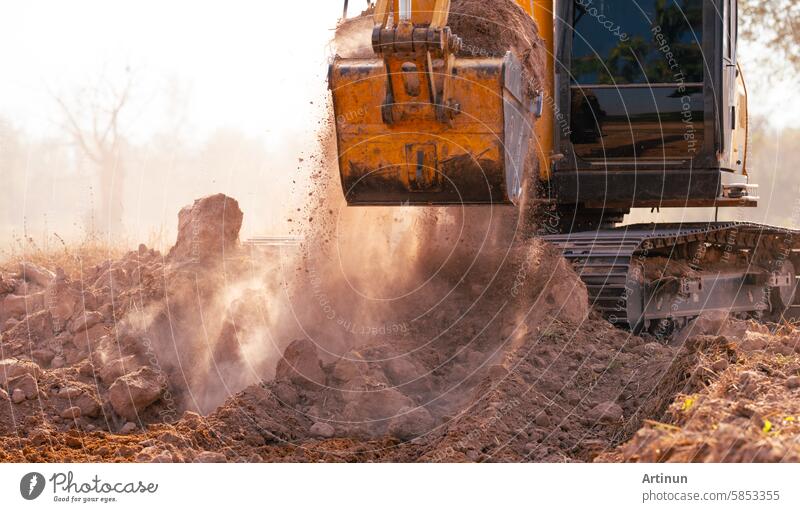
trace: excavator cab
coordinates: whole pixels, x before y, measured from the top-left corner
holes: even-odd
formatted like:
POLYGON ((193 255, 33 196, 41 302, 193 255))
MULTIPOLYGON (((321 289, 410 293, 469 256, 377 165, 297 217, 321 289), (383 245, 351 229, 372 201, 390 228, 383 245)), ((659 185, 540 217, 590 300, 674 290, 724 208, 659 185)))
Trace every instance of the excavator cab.
POLYGON ((336 58, 329 68, 329 87, 332 92, 339 167, 344 194, 348 205, 387 205, 516 204, 521 194, 524 163, 532 130, 531 101, 524 98, 522 67, 511 51, 501 58, 456 58, 462 40, 447 27, 450 0, 379 0, 375 5, 372 38, 373 58, 336 58))

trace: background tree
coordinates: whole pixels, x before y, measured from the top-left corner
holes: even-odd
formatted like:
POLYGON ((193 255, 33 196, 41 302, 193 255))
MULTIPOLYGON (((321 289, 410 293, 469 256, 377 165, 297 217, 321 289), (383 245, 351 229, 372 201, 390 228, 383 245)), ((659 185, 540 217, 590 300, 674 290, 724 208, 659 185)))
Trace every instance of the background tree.
POLYGON ((126 68, 121 79, 117 81, 109 79, 103 72, 94 85, 78 89, 73 95, 52 94, 62 114, 62 125, 82 154, 86 158, 96 167, 98 177, 99 229, 108 233, 121 233, 123 210, 123 197, 125 170, 123 154, 126 143, 123 127, 128 120, 124 118, 130 108, 132 90, 134 79, 130 68, 126 68))

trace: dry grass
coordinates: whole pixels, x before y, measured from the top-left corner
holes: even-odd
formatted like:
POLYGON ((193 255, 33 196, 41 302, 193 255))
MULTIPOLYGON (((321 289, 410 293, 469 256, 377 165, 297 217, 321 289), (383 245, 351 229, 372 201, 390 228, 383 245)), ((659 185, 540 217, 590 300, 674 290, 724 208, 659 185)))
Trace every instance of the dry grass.
POLYGON ((80 242, 65 242, 58 234, 54 234, 48 239, 38 244, 32 237, 19 237, 14 240, 7 249, 0 250, 0 270, 12 272, 17 271, 21 262, 30 262, 54 271, 59 268, 63 269, 67 276, 71 278, 78 278, 85 269, 110 259, 119 259, 129 248, 126 242, 112 242, 105 238, 97 235, 86 235, 80 242))

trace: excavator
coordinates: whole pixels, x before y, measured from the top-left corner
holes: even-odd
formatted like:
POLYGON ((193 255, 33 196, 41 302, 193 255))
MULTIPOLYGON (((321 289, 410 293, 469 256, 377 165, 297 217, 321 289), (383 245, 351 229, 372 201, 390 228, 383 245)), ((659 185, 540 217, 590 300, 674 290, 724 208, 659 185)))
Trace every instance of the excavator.
MULTIPOLYGON (((379 0, 373 5, 372 56, 368 58, 333 58, 328 77, 334 108, 339 173, 347 206, 518 206, 531 182, 556 214, 555 229, 544 237, 560 248, 585 283, 592 306, 614 324, 634 332, 669 333, 704 313, 715 311, 778 321, 794 311, 800 253, 800 232, 746 221, 622 224, 631 208, 744 208, 757 206, 757 186, 748 182, 748 131, 747 90, 737 58, 737 0, 513 0, 517 8, 535 20, 545 58, 536 80, 527 74, 514 48, 499 56, 462 56, 463 40, 448 27, 451 0, 379 0)), ((485 0, 487 11, 498 0, 485 0)))

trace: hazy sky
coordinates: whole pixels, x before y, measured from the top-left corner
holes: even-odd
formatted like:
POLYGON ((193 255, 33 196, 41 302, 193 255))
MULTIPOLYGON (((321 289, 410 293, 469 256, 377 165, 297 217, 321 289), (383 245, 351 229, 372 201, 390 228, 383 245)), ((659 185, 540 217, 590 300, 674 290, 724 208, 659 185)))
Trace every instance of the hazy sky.
MULTIPOLYGON (((189 118, 197 136, 224 124, 252 134, 269 133, 268 143, 279 148, 284 137, 292 137, 310 126, 308 102, 319 98, 326 91, 324 82, 331 31, 342 11, 342 0, 245 1, 65 0, 2 1, 0 21, 0 64, 4 73, 0 85, 0 113, 34 133, 53 128, 54 106, 45 89, 66 90, 96 75, 103 66, 117 72, 125 62, 137 70, 143 97, 171 82, 181 84, 188 92, 189 118), (280 119, 282 130, 272 130, 276 119, 280 119)), ((750 108, 756 113, 767 113, 777 125, 800 125, 800 103, 790 83, 764 90, 754 90, 750 108)), ((740 57, 751 67, 745 69, 746 76, 757 76, 755 51, 743 46, 740 57)), ((137 127, 143 131, 159 122, 152 107, 137 127)), ((351 13, 364 7, 366 1, 351 0, 351 13)))
MULTIPOLYGON (((267 202, 293 212, 306 195, 303 191, 287 198, 299 159, 314 151, 315 135, 328 95, 325 78, 332 51, 329 44, 343 5, 342 0, 195 0, 191 1, 121 0, 0 0, 0 118, 7 119, 34 139, 48 135, 65 138, 56 123, 61 117, 48 91, 68 95, 95 79, 104 67, 112 80, 129 65, 137 74, 134 105, 140 114, 132 128, 126 123, 126 133, 142 141, 164 125, 167 92, 172 86, 184 103, 186 122, 182 135, 199 143, 218 128, 231 128, 261 142, 269 159, 257 168, 257 179, 243 180, 234 167, 226 176, 209 176, 193 190, 176 187, 167 179, 155 183, 165 190, 160 223, 171 228, 179 206, 216 188, 234 194, 244 205, 248 235, 283 228, 283 214, 272 215, 262 209, 267 202), (180 194, 166 195, 171 190, 180 194)), ((766 115, 775 126, 800 126, 800 100, 792 83, 764 86, 753 78, 765 73, 757 68, 759 51, 742 45, 739 53, 749 79, 751 113, 766 115)), ((74 204, 73 211, 44 197, 33 197, 42 208, 25 211, 14 209, 14 219, 0 219, 0 236, 22 224, 22 220, 32 224, 48 216, 52 224, 57 219, 70 226, 81 222, 87 205, 74 204)), ((150 193, 145 186, 165 174, 158 168, 145 168, 141 175, 142 196, 150 193)), ((66 170, 53 168, 49 187, 54 195, 66 170)), ((366 0, 350 0, 351 15, 364 8, 366 0)), ((131 205, 125 205, 128 213, 136 211, 131 205)))
MULTIPOLYGON (((113 74, 128 64, 137 72, 142 101, 173 80, 189 90, 189 118, 198 132, 229 125, 250 134, 266 133, 279 118, 284 130, 274 134, 278 140, 309 127, 308 103, 324 93, 326 68, 329 52, 327 45, 343 5, 337 0, 287 1, 191 1, 27 0, 23 2, 3 0, 0 21, 0 63, 4 72, 0 85, 0 112, 32 133, 53 128, 54 106, 47 94, 47 87, 56 91, 67 90, 95 76, 104 65, 113 74)), ((137 127, 142 131, 158 119, 144 117, 137 127)))

